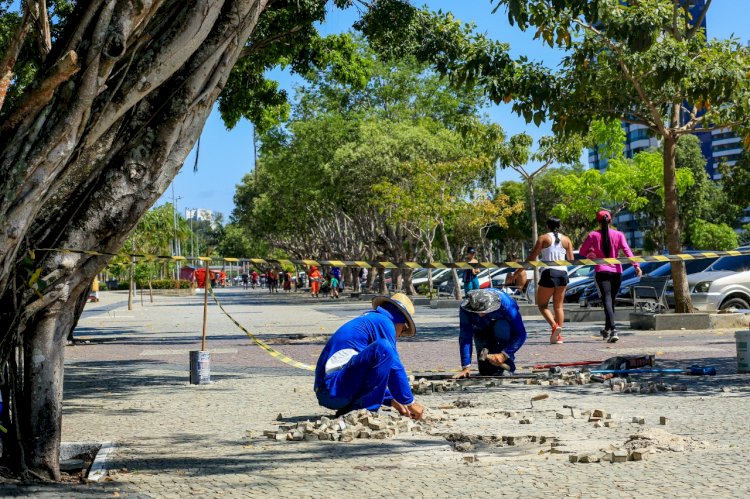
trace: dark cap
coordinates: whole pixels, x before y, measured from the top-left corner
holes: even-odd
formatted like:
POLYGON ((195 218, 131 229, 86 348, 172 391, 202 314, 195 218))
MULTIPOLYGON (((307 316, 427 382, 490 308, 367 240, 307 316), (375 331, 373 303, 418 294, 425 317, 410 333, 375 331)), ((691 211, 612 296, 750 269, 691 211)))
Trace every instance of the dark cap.
POLYGON ((498 310, 500 307, 500 296, 494 291, 483 289, 475 290, 469 292, 461 304, 461 308, 469 312, 478 313, 489 313, 498 310))

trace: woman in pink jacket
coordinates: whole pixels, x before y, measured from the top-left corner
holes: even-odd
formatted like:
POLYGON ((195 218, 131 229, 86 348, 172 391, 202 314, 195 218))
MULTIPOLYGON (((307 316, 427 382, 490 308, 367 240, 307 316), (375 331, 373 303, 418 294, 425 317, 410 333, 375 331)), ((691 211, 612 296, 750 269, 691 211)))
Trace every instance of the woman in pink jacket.
MULTIPOLYGON (((600 230, 591 231, 578 252, 588 258, 617 258, 621 249, 626 256, 634 256, 626 241, 624 234, 609 227, 612 217, 608 210, 600 210, 597 214, 596 220, 600 225, 600 230)), ((622 265, 618 264, 595 265, 595 280, 603 303, 605 314, 605 328, 600 331, 602 338, 611 344, 619 340, 615 324, 615 299, 621 283, 622 265)), ((641 276, 641 270, 638 263, 633 263, 637 276, 641 276)))

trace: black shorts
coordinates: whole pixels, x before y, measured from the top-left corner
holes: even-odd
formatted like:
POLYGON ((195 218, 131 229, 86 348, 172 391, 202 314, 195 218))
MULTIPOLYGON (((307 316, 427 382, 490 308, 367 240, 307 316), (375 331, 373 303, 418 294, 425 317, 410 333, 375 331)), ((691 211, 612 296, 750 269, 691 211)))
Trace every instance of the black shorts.
POLYGON ((569 281, 567 272, 556 269, 546 269, 542 271, 539 282, 539 286, 549 288, 562 287, 567 286, 569 281))

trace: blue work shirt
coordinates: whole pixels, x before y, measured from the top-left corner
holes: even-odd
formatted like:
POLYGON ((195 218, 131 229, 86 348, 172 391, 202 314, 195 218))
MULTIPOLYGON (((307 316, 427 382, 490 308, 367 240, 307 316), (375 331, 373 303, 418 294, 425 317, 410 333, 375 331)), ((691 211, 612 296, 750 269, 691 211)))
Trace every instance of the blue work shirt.
POLYGON ((500 319, 506 320, 510 326, 511 338, 503 351, 511 360, 515 359, 515 354, 526 341, 527 335, 517 303, 505 293, 497 289, 492 288, 487 291, 496 292, 500 298, 500 308, 488 314, 481 316, 477 313, 465 311, 462 307, 459 314, 460 323, 459 346, 462 368, 470 366, 472 357, 474 335, 481 332, 491 333, 494 322, 500 319))
MULTIPOLYGON (((369 345, 379 340, 384 340, 392 347, 397 356, 396 345, 396 331, 391 314, 381 307, 349 321, 340 327, 329 340, 321 353, 316 366, 315 375, 315 392, 326 386, 325 382, 326 374, 326 364, 331 356, 340 351, 350 349, 361 352, 369 345)), ((396 400, 403 404, 411 404, 414 400, 407 374, 405 369, 399 358, 395 373, 399 397, 404 400, 396 400)), ((384 402, 388 402, 394 397, 387 390, 384 402)))

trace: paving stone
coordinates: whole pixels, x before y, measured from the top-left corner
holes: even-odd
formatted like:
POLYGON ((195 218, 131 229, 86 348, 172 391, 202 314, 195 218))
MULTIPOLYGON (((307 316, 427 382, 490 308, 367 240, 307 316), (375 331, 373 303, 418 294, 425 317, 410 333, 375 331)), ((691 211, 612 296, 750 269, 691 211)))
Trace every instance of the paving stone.
POLYGON ((661 425, 667 425, 669 421, 669 419, 668 418, 664 416, 660 416, 659 423, 661 425))

